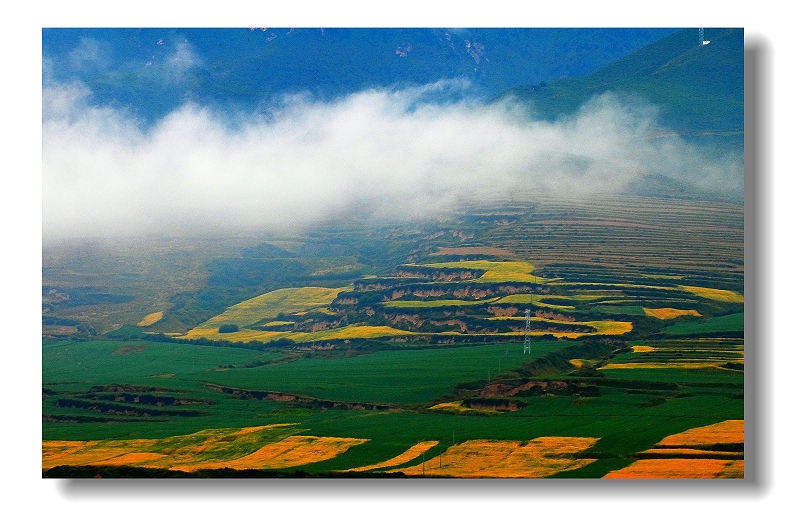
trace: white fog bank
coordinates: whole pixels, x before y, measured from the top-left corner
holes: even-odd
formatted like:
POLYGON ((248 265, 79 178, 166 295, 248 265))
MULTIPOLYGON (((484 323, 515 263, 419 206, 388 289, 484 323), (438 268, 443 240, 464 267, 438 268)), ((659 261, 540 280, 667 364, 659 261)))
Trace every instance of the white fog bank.
POLYGON ((221 115, 196 105, 185 105, 144 131, 133 117, 114 109, 89 105, 90 92, 81 84, 48 86, 43 90, 42 173, 43 233, 44 240, 68 237, 227 231, 310 223, 355 208, 384 217, 421 217, 446 210, 464 197, 477 198, 512 194, 521 187, 542 193, 576 196, 623 193, 645 176, 654 175, 674 179, 705 192, 742 193, 742 159, 709 164, 697 150, 676 138, 652 140, 653 136, 668 134, 655 126, 655 108, 626 105, 609 94, 594 99, 576 114, 555 123, 527 120, 513 104, 489 107, 465 102, 426 103, 435 90, 454 88, 441 83, 412 89, 364 91, 327 104, 300 96, 290 97, 268 118, 249 115, 221 115))

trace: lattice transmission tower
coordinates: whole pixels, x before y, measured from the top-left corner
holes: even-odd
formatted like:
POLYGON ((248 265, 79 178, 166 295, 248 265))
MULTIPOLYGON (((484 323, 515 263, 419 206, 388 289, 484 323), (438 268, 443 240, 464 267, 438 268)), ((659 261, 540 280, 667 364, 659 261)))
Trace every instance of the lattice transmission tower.
POLYGON ((698 36, 699 40, 699 46, 701 47, 709 44, 711 40, 705 40, 704 37, 704 30, 703 28, 699 28, 699 32, 698 36))
POLYGON ((526 308, 525 313, 525 330, 524 337, 523 354, 531 354, 530 335, 530 316, 531 310, 526 308))

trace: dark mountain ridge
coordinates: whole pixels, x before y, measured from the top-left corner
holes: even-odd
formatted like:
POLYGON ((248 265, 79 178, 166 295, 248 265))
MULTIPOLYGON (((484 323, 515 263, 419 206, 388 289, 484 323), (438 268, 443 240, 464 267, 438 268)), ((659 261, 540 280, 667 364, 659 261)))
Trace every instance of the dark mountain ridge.
POLYGON ((469 95, 487 100, 519 84, 536 84, 564 77, 582 76, 676 30, 663 28, 575 29, 558 28, 524 29, 479 28, 471 29, 398 28, 352 29, 344 28, 322 29, 255 28, 229 29, 147 29, 42 29, 42 49, 47 68, 45 77, 58 82, 81 81, 91 89, 94 103, 119 105, 149 121, 160 117, 188 100, 229 110, 256 111, 277 96, 289 92, 307 92, 320 99, 328 99, 371 88, 426 84, 443 79, 468 79, 471 83, 469 95))

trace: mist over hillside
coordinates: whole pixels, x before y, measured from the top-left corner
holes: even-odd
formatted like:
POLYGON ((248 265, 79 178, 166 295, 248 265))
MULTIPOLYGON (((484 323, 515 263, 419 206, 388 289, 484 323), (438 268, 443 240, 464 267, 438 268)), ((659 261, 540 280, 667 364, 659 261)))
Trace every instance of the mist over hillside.
MULTIPOLYGON (((491 33, 423 30, 395 33, 388 30, 337 30, 335 40, 363 50, 365 58, 336 63, 344 84, 326 88, 334 62, 318 58, 329 48, 308 42, 329 42, 330 32, 306 30, 265 41, 272 33, 258 29, 235 32, 241 40, 220 42, 218 54, 202 55, 221 33, 200 31, 168 32, 169 37, 151 44, 162 53, 135 75, 131 66, 156 31, 44 32, 43 85, 43 235, 46 242, 67 237, 218 233, 307 225, 338 217, 357 215, 373 219, 430 218, 449 212, 468 199, 506 198, 520 191, 581 198, 619 194, 641 194, 741 201, 743 181, 741 155, 691 142, 662 116, 678 114, 670 101, 683 99, 678 92, 663 101, 631 96, 615 86, 632 84, 632 69, 617 64, 641 63, 657 49, 656 60, 719 49, 721 37, 699 51, 688 49, 680 31, 600 71, 603 82, 582 91, 569 87, 586 79, 537 84, 535 105, 566 92, 577 103, 546 115, 531 114, 531 101, 523 96, 508 97, 501 103, 486 104, 487 78, 515 78, 493 73, 492 45, 476 58, 462 49, 441 63, 465 64, 482 74, 450 77, 456 69, 391 71, 371 76, 357 66, 374 60, 363 40, 382 41, 390 34, 465 39, 476 34, 488 41, 491 33), (254 94, 252 82, 269 75, 240 76, 271 55, 243 54, 235 60, 229 46, 251 46, 257 36, 261 46, 299 37, 307 45, 308 62, 278 62, 291 71, 306 67, 293 81, 310 87, 302 92, 276 90, 253 112, 237 102, 254 94), (159 106, 164 115, 147 122, 136 104, 137 97, 159 106), (55 47, 68 52, 62 61, 46 54, 55 47), (116 36, 111 48, 98 38, 116 36), (75 74, 64 74, 65 63, 75 74), (167 90, 178 98, 163 98, 167 90), (240 96, 229 90, 241 86, 240 96)), ((545 41, 555 34, 544 30, 516 30, 501 34, 518 39, 517 56, 542 31, 545 41)), ((676 68, 655 67, 661 87, 672 81, 669 70, 687 71, 704 60, 685 60, 676 68)), ((392 61, 414 51, 392 45, 392 61)), ((513 61, 502 64, 502 71, 514 71, 513 61)), ((621 35, 609 29, 610 43, 621 35)), ((600 29, 589 41, 600 42, 600 29)))

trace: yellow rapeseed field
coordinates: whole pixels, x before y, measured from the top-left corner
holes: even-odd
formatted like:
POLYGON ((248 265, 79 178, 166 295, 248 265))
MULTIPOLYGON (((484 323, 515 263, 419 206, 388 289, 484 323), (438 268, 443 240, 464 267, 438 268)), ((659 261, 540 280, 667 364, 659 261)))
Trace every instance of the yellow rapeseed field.
POLYGON ((462 401, 455 401, 453 402, 440 403, 428 408, 431 410, 439 410, 459 413, 472 412, 478 412, 492 414, 498 413, 495 410, 489 409, 472 408, 463 406, 462 401))
POLYGON ((686 310, 671 308, 643 308, 646 315, 658 318, 658 319, 665 320, 673 319, 682 316, 687 316, 685 315, 701 317, 702 315, 696 310, 686 310))
POLYGON ((471 300, 448 299, 442 300, 395 300, 384 303, 387 308, 431 308, 455 306, 470 306, 498 301, 497 298, 487 298, 489 299, 471 300))
POLYGON ((241 327, 253 324, 263 319, 272 319, 280 313, 291 314, 326 307, 333 301, 340 292, 352 290, 351 286, 337 288, 315 287, 288 288, 278 289, 241 302, 230 307, 221 314, 212 318, 197 327, 201 329, 216 329, 225 324, 235 324, 241 327))
POLYGON ((681 369, 726 368, 726 364, 733 363, 744 364, 744 357, 743 346, 726 349, 723 354, 719 354, 722 349, 711 347, 669 347, 665 348, 642 345, 636 345, 632 347, 634 353, 642 354, 660 352, 665 356, 654 361, 647 356, 642 356, 640 360, 623 363, 608 363, 601 369, 664 369, 668 368, 681 369))
POLYGON ((471 440, 450 447, 440 456, 431 457, 423 464, 393 470, 400 471, 409 475, 423 475, 423 467, 425 475, 438 476, 484 478, 535 478, 549 476, 558 472, 580 468, 596 460, 590 459, 576 459, 573 454, 587 449, 596 443, 597 438, 563 437, 541 437, 527 442, 513 441, 471 440))
POLYGON ((717 459, 723 457, 733 459, 743 459, 743 452, 719 451, 712 451, 704 449, 686 448, 652 448, 640 453, 640 455, 651 456, 660 456, 669 455, 673 457, 684 456, 690 457, 699 456, 705 456, 709 458, 713 457, 717 459))
POLYGON ((727 444, 736 443, 744 443, 744 420, 728 420, 719 423, 691 429, 680 433, 668 436, 659 442, 655 447, 664 446, 681 446, 688 447, 702 445, 709 445, 717 443, 723 443, 727 444))
POLYGON ((287 337, 297 342, 320 341, 338 339, 360 339, 393 336, 402 336, 415 335, 418 333, 402 330, 387 326, 365 326, 351 325, 345 327, 315 332, 316 333, 293 333, 285 337, 287 337))
POLYGON ((537 282, 541 283, 545 280, 540 277, 534 277, 532 273, 534 269, 533 265, 527 262, 515 261, 502 261, 475 260, 471 261, 447 262, 425 264, 421 265, 426 267, 483 270, 485 272, 477 281, 492 282, 537 282))
POLYGON ((608 473, 603 478, 648 479, 703 479, 743 477, 744 469, 742 460, 675 458, 665 459, 645 459, 639 460, 622 469, 608 473))
POLYGON ((365 439, 292 435, 300 430, 292 424, 273 424, 239 429, 209 429, 183 436, 177 436, 160 439, 81 441, 43 441, 42 446, 42 468, 47 469, 60 465, 131 465, 189 471, 207 468, 279 468, 299 466, 332 458, 354 446, 369 441, 365 439))
POLYGON ((429 407, 429 409, 434 410, 456 410, 454 411, 466 410, 466 408, 462 406, 462 401, 454 401, 450 402, 440 403, 429 407))
POLYGON ((718 474, 717 478, 744 478, 744 460, 736 460, 728 463, 722 471, 718 474))
POLYGON ((163 318, 164 311, 159 311, 146 315, 136 326, 144 327, 152 325, 159 321, 163 318))
POLYGON ((681 289, 701 297, 717 301, 732 303, 744 303, 744 296, 734 291, 709 288, 692 286, 680 286, 681 289))
POLYGON ((272 327, 290 325, 294 324, 296 322, 290 321, 284 321, 274 320, 276 321, 271 321, 264 324, 264 327, 272 327))
POLYGON ((718 367, 729 362, 742 362, 743 360, 710 360, 696 361, 649 362, 633 363, 613 363, 607 364, 599 368, 599 370, 626 369, 698 369, 718 367))
POLYGON ((551 281, 548 283, 552 286, 562 286, 566 287, 573 286, 581 287, 592 286, 599 286, 612 287, 636 289, 672 290, 675 288, 673 287, 653 285, 622 283, 592 282, 579 282, 557 281, 551 281))
POLYGON ((681 275, 652 274, 640 274, 641 277, 655 279, 679 280, 683 279, 685 277, 681 275))
MULTIPOLYGON (((590 326, 597 330, 589 333, 577 332, 556 332, 532 330, 530 335, 542 335, 549 334, 556 337, 573 338, 589 335, 620 335, 631 331, 633 327, 632 322, 626 321, 607 320, 587 321, 572 321, 558 320, 543 318, 534 319, 539 322, 557 325, 581 325, 590 326)), ((524 321, 524 317, 515 316, 515 317, 506 316, 504 317, 490 317, 486 320, 501 321, 524 321)), ((500 333, 510 335, 519 335, 518 331, 509 333, 500 333)))
POLYGON ((420 456, 425 452, 438 445, 439 441, 423 441, 411 447, 402 453, 388 460, 375 464, 349 469, 349 471, 359 472, 401 465, 410 461, 420 456))
POLYGON ((599 335, 621 335, 631 331, 633 328, 632 322, 624 321, 601 320, 599 321, 577 322, 575 323, 580 323, 594 327, 597 331, 592 334, 599 335))
POLYGON ((129 452, 124 454, 118 455, 108 459, 91 463, 92 465, 103 466, 136 466, 153 467, 153 464, 166 457, 164 454, 151 452, 129 452))
POLYGON ((241 329, 235 332, 229 333, 219 333, 217 328, 204 328, 198 327, 191 330, 185 335, 178 338, 197 339, 203 338, 211 340, 225 340, 234 342, 263 341, 268 341, 279 338, 288 337, 288 333, 275 331, 275 332, 250 329, 241 329))
POLYGON ((650 456, 664 454, 688 456, 687 457, 651 458, 641 459, 622 469, 609 473, 605 477, 616 478, 744 478, 744 457, 742 452, 730 451, 725 452, 692 447, 706 447, 716 444, 744 444, 744 420, 727 420, 722 422, 692 429, 665 437, 651 449, 643 453, 650 456))
POLYGON ((194 328, 181 338, 196 339, 204 338, 214 340, 226 340, 234 342, 245 342, 254 340, 261 341, 267 341, 284 338, 299 342, 308 342, 338 339, 361 339, 392 336, 404 336, 415 335, 419 333, 397 329, 387 326, 364 326, 353 325, 344 327, 314 332, 291 332, 265 331, 250 329, 241 329, 237 332, 220 334, 216 328, 194 328))
POLYGON ((98 464, 113 459, 120 459, 129 453, 140 452, 139 449, 151 445, 154 440, 129 440, 125 441, 42 441, 42 468, 47 469, 61 465, 81 466, 98 464))
POLYGON ((305 436, 289 436, 283 440, 265 445, 256 451, 240 458, 230 460, 202 462, 189 465, 178 464, 170 468, 174 470, 191 471, 202 469, 231 468, 239 470, 246 469, 275 469, 300 466, 330 459, 335 457, 352 447, 369 441, 365 439, 348 438, 305 436))
POLYGON ((568 299, 578 301, 582 297, 578 296, 545 295, 529 294, 512 294, 496 300, 496 303, 509 303, 518 304, 522 306, 530 304, 535 305, 540 308, 561 309, 574 309, 575 305, 561 305, 546 303, 542 300, 549 298, 568 299))

